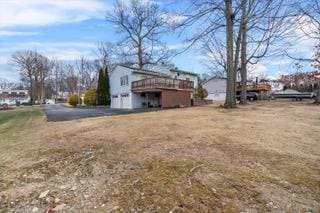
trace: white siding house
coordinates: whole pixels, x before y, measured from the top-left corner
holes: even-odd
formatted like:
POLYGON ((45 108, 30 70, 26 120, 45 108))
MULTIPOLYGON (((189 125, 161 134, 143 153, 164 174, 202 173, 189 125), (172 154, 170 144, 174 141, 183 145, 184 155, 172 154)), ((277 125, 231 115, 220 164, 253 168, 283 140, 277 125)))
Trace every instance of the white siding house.
POLYGON ((30 101, 30 97, 28 93, 28 90, 0 90, 0 105, 6 104, 10 105, 14 105, 18 103, 22 104, 23 103, 27 103, 30 101))
POLYGON ((271 86, 271 88, 272 92, 279 91, 283 91, 284 89, 284 84, 281 82, 276 80, 272 80, 268 82, 271 86))
MULTIPOLYGON (((157 88, 148 88, 148 90, 142 91, 132 91, 132 83, 140 80, 157 78, 156 81, 165 79, 169 80, 178 79, 185 80, 189 82, 192 81, 194 86, 192 87, 196 87, 197 83, 197 74, 176 69, 171 69, 163 65, 159 66, 154 66, 150 69, 146 70, 147 69, 142 70, 133 67, 122 65, 118 65, 109 76, 110 86, 111 108, 116 108, 129 109, 147 107, 157 107, 161 106, 161 89, 157 88)), ((145 86, 145 82, 140 82, 144 84, 145 86)))

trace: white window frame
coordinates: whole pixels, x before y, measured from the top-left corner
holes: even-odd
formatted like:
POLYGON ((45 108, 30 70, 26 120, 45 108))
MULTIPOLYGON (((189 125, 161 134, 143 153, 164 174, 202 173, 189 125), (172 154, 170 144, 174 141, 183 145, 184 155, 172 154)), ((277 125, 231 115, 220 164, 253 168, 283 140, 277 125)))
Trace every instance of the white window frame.
POLYGON ((128 75, 123 75, 125 76, 121 76, 120 79, 120 86, 124 86, 128 85, 128 75))

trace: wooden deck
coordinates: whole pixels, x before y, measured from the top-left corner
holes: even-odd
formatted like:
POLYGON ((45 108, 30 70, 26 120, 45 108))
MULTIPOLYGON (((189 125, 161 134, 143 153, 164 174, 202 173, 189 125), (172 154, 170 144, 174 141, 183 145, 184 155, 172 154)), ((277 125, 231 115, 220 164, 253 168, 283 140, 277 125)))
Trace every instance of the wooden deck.
POLYGON ((136 92, 143 91, 155 91, 163 89, 178 90, 185 90, 192 91, 194 87, 194 83, 191 81, 176 79, 167 78, 161 77, 155 77, 153 78, 149 78, 136 81, 132 81, 132 91, 138 91, 136 92))
MULTIPOLYGON (((257 92, 260 91, 271 91, 271 85, 267 84, 255 84, 251 85, 247 85, 247 91, 257 92)), ((237 85, 237 91, 241 91, 241 86, 239 85, 237 85)))

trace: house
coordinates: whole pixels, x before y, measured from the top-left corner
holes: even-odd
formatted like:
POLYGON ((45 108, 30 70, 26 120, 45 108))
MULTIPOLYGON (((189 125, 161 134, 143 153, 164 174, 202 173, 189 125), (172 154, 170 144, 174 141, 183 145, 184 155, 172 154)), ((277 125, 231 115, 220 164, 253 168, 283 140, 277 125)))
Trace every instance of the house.
POLYGON ((270 85, 271 87, 271 92, 282 91, 283 91, 284 87, 284 84, 278 80, 270 80, 266 79, 262 79, 261 78, 260 83, 265 83, 270 85))
POLYGON ((225 100, 226 94, 226 92, 227 78, 223 77, 214 77, 216 76, 212 77, 202 83, 202 87, 207 90, 208 94, 208 96, 204 99, 211 100, 221 101, 225 100))
POLYGON ((111 108, 122 108, 126 109, 156 107, 166 107, 189 106, 191 105, 192 94, 194 89, 198 83, 198 75, 194 73, 185 71, 165 65, 160 65, 146 66, 143 70, 132 66, 122 65, 118 65, 109 75, 110 85, 111 108))
POLYGON ((28 91, 29 90, 0 90, 0 105, 6 104, 11 105, 15 105, 18 103, 22 104, 23 103, 27 103, 30 101, 30 97, 28 91))
MULTIPOLYGON (((256 81, 247 81, 247 92, 256 93, 258 94, 258 98, 262 100, 264 99, 268 99, 268 98, 271 93, 271 86, 269 83, 265 82, 258 82, 258 78, 256 81)), ((241 92, 241 84, 242 83, 238 82, 236 87, 236 91, 240 96, 241 92)))
MULTIPOLYGON (((202 87, 207 90, 208 94, 209 95, 205 98, 208 100, 222 101, 226 99, 226 94, 227 78, 223 77, 215 77, 215 76, 210 78, 202 83, 202 87)), ((249 92, 253 92, 257 93, 261 97, 259 98, 264 98, 268 96, 270 94, 271 90, 271 86, 267 83, 263 82, 259 83, 256 83, 256 81, 247 81, 247 91, 249 92)), ((239 81, 237 81, 236 87, 236 91, 238 95, 241 91, 241 86, 239 81)))

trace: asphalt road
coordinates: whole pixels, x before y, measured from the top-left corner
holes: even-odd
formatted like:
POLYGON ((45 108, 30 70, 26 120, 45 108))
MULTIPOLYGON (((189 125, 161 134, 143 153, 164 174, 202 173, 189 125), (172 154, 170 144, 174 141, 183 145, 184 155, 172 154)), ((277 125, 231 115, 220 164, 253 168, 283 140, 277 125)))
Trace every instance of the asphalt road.
POLYGON ((112 109, 104 107, 93 107, 83 108, 85 107, 78 108, 68 107, 61 104, 48 104, 43 107, 48 121, 65 121, 74 120, 78 119, 91 117, 108 116, 125 114, 136 113, 146 112, 160 110, 156 108, 142 109, 112 109))

